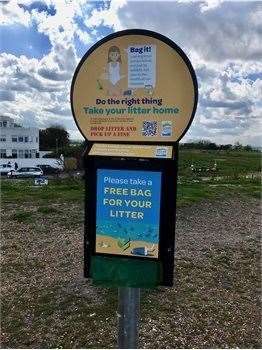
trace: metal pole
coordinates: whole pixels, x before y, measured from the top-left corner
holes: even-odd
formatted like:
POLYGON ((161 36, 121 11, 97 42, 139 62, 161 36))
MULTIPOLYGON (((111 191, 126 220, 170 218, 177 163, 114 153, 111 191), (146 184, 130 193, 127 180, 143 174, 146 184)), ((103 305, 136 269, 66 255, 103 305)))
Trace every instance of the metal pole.
POLYGON ((118 291, 118 348, 123 349, 136 349, 138 345, 138 331, 140 308, 140 288, 119 288, 118 291))

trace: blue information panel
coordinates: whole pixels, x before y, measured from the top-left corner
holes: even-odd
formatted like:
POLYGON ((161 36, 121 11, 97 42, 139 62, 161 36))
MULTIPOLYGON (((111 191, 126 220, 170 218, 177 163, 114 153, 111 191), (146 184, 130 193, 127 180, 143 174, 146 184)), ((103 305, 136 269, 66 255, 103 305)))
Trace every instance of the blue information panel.
POLYGON ((158 258, 159 250, 160 199, 161 195, 161 172, 153 171, 141 171, 119 170, 97 169, 97 196, 96 219, 96 253, 136 256, 148 258, 158 258))

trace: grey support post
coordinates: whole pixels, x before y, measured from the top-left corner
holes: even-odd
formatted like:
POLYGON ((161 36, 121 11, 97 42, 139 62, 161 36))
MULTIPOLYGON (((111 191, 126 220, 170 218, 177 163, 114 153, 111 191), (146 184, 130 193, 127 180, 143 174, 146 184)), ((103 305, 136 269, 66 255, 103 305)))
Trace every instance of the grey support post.
POLYGON ((118 291, 118 348, 127 349, 136 349, 138 345, 138 332, 140 309, 140 288, 119 288, 118 291))

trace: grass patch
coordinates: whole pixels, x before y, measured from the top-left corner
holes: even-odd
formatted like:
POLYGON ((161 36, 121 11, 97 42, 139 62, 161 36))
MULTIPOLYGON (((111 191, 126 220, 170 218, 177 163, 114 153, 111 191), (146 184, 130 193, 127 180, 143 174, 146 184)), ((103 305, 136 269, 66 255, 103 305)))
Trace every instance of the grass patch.
POLYGON ((39 212, 43 214, 55 214, 60 212, 61 211, 53 207, 49 206, 43 206, 38 208, 38 212, 39 212))
POLYGON ((54 203, 60 201, 75 202, 83 201, 84 197, 84 183, 79 180, 63 179, 65 180, 50 180, 48 186, 35 187, 32 180, 12 180, 6 179, 1 181, 1 190, 2 196, 1 200, 6 203, 13 202, 43 202, 45 205, 47 201, 54 203))
POLYGON ((32 221, 32 212, 23 211, 19 211, 15 213, 11 216, 11 219, 18 221, 18 222, 22 222, 27 223, 32 221))
POLYGON ((225 196, 229 196, 236 195, 252 197, 260 199, 261 197, 261 184, 260 180, 256 179, 235 179, 227 178, 226 182, 225 180, 216 181, 212 179, 206 182, 192 183, 189 181, 178 185, 177 190, 177 205, 181 206, 196 202, 205 199, 213 199, 220 198, 225 196))
POLYGON ((217 166, 217 170, 216 174, 220 176, 226 176, 235 177, 241 174, 256 173, 261 171, 261 152, 246 152, 226 151, 188 150, 181 150, 179 153, 179 176, 183 176, 188 177, 192 176, 192 172, 190 168, 192 163, 196 168, 212 168, 212 167, 216 161, 217 166))
MULTIPOLYGON (((59 210, 47 204, 51 204, 59 202, 74 202, 79 203, 84 202, 84 186, 83 182, 79 181, 72 183, 67 181, 63 182, 55 182, 45 187, 37 188, 33 187, 27 182, 19 182, 17 183, 6 180, 2 184, 2 201, 7 203, 10 202, 36 202, 40 204, 38 212, 44 215, 59 213, 59 210)), ((197 182, 189 178, 182 179, 182 183, 179 183, 177 187, 177 204, 181 206, 202 200, 206 198, 210 199, 233 194, 251 196, 255 198, 261 198, 261 183, 259 179, 252 179, 229 177, 218 180, 212 177, 207 181, 201 181, 197 182)))
MULTIPOLYGON (((109 348, 117 344, 117 340, 108 329, 117 327, 115 314, 117 305, 108 302, 107 298, 102 302, 96 305, 92 305, 92 300, 85 297, 78 297, 66 294, 58 285, 51 288, 40 290, 34 288, 30 291, 34 298, 30 299, 30 310, 28 307, 28 298, 26 293, 17 293, 14 300, 10 301, 6 301, 2 310, 3 317, 6 321, 2 331, 13 335, 9 342, 9 346, 16 348, 23 345, 29 346, 34 343, 34 338, 39 337, 36 345, 41 348, 109 348), (9 313, 13 303, 20 306, 13 311, 15 317, 9 319, 9 313), (30 326, 30 333, 26 334, 24 331, 27 327, 28 322, 30 326), (84 332, 83 329, 88 329, 88 332, 84 332), (56 325, 50 328, 50 324, 56 325), (99 336, 93 336, 99 332, 99 336)), ((117 291, 115 288, 114 292, 116 301, 117 295, 117 291)))
MULTIPOLYGON (((260 198, 261 194, 261 184, 260 180, 257 176, 261 169, 261 152, 241 152, 182 150, 179 154, 179 177, 181 181, 178 185, 178 204, 181 205, 187 204, 201 200, 205 198, 216 198, 222 195, 240 194, 260 198), (197 167, 210 168, 217 162, 217 171, 213 173, 208 172, 192 173, 189 165, 193 164, 197 167), (244 177, 252 175, 249 179, 244 177), (253 174, 257 175, 252 178, 253 174)), ((2 202, 37 202, 43 206, 48 208, 38 209, 41 214, 51 214, 56 212, 46 204, 60 202, 84 202, 84 181, 77 179, 50 179, 48 186, 36 187, 33 180, 11 180, 7 179, 1 181, 2 202)))

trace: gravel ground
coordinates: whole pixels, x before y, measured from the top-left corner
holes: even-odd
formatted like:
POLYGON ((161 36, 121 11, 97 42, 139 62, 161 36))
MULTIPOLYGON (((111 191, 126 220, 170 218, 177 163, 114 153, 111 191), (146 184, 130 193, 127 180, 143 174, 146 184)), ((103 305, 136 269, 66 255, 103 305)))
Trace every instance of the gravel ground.
MULTIPOLYGON (((177 217, 175 268, 175 286, 171 288, 162 288, 142 291, 141 303, 140 348, 261 348, 261 330, 260 295, 261 291, 260 270, 260 203, 257 199, 235 197, 218 201, 206 201, 179 209, 177 217)), ((113 289, 97 288, 82 278, 82 255, 83 207, 78 204, 59 203, 51 206, 52 211, 48 214, 43 214, 37 205, 4 204, 2 210, 2 252, 1 285, 2 303, 1 313, 2 333, 2 348, 116 348, 117 315, 117 291, 113 289), (30 217, 19 222, 15 215, 20 210, 30 213, 30 217)))

